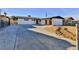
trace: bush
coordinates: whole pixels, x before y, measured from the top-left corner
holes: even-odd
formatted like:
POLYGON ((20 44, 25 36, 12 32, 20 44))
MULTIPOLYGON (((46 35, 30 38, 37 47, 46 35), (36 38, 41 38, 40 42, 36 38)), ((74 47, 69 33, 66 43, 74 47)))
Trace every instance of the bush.
POLYGON ((73 22, 73 23, 68 22, 70 23, 67 23, 64 25, 69 26, 74 26, 78 23, 73 22))

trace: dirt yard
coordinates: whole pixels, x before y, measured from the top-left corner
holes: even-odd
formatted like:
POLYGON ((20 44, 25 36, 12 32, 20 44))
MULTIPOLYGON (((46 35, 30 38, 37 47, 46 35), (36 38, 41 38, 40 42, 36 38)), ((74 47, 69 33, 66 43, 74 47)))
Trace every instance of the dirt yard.
POLYGON ((49 33, 54 34, 60 37, 69 39, 75 41, 76 41, 76 26, 54 26, 50 25, 47 25, 43 26, 34 26, 36 27, 35 30, 39 30, 44 32, 48 32, 49 33))
POLYGON ((74 40, 76 40, 76 26, 45 26, 44 28, 45 30, 50 32, 53 33, 54 33, 60 36, 74 40))

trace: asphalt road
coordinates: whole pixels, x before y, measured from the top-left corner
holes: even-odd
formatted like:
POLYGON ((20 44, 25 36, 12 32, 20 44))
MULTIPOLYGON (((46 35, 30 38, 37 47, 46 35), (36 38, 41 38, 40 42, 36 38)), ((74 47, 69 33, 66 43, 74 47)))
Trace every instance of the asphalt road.
POLYGON ((65 50, 69 47, 74 46, 72 45, 68 42, 60 39, 58 39, 54 37, 48 36, 44 34, 39 33, 31 31, 32 30, 28 30, 28 28, 33 28, 33 26, 31 25, 12 25, 0 31, 0 50, 65 50))

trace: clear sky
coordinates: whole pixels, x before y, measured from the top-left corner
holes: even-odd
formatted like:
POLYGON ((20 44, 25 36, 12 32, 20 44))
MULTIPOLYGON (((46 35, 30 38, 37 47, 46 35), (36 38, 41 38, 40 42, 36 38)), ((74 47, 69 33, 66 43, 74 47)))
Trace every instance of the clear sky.
POLYGON ((48 18, 49 17, 56 16, 68 16, 77 17, 78 19, 79 15, 79 8, 1 8, 2 14, 4 13, 2 12, 7 12, 8 15, 13 16, 25 16, 30 15, 34 17, 45 17, 46 15, 46 11, 47 13, 48 18))

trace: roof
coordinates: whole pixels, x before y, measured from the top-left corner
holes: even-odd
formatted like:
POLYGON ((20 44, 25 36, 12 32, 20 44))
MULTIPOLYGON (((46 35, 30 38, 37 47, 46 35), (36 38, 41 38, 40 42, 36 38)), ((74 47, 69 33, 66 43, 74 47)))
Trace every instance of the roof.
POLYGON ((63 17, 59 16, 55 16, 53 17, 41 18, 44 19, 52 19, 53 18, 64 19, 63 17))
POLYGON ((28 19, 26 18, 31 19, 41 19, 36 17, 32 17, 20 16, 14 16, 22 19, 28 19))
POLYGON ((65 17, 66 20, 70 19, 74 20, 74 18, 72 17, 65 17))
POLYGON ((59 16, 55 16, 51 18, 55 18, 64 19, 63 17, 59 16))

